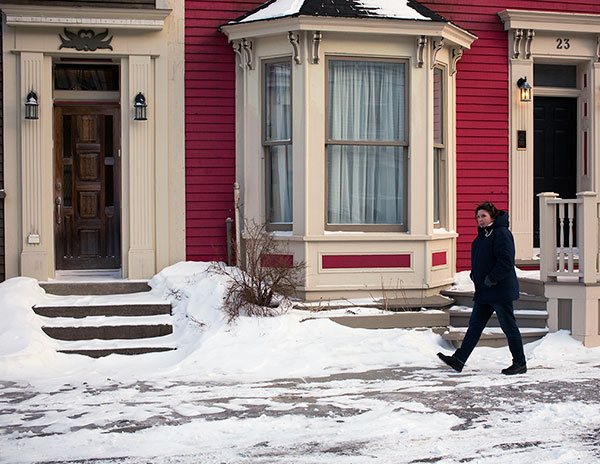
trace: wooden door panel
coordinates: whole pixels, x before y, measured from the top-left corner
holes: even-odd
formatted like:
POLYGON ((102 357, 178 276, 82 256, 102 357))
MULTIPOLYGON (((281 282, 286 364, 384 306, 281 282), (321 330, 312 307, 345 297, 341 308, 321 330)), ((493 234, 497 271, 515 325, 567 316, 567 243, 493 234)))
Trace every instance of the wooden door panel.
POLYGON ((120 244, 120 159, 113 157, 119 148, 119 108, 114 106, 56 106, 55 111, 55 188, 56 209, 55 214, 56 269, 114 269, 121 267, 120 244))
POLYGON ((100 181, 99 170, 99 153, 79 153, 79 180, 84 181, 100 181))
POLYGON ((534 247, 539 247, 539 201, 537 194, 543 192, 557 192, 561 198, 574 198, 576 193, 577 179, 577 101, 573 98, 551 97, 534 97, 534 247))

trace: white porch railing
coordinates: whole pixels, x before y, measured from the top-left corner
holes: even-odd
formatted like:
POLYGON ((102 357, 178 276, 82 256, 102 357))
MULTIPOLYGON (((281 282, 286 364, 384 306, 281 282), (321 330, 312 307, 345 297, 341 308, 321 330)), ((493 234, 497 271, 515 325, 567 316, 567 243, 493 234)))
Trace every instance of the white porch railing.
POLYGON ((578 282, 589 283, 596 283, 598 278, 598 235, 599 231, 598 212, 598 195, 593 192, 579 192, 576 199, 560 199, 556 193, 542 193, 538 195, 540 204, 540 280, 545 281, 555 281, 560 277, 576 277, 578 282), (574 266, 578 260, 578 267, 574 266))
POLYGON ((598 195, 594 192, 580 192, 575 199, 560 199, 556 193, 539 193, 540 209, 540 277, 544 284, 544 294, 547 299, 548 323, 551 332, 563 329, 570 330, 572 336, 588 347, 600 346, 600 285, 598 285, 599 241, 599 210, 598 195), (576 251, 579 265, 575 266, 576 251), (576 249, 574 241, 576 236, 576 249))

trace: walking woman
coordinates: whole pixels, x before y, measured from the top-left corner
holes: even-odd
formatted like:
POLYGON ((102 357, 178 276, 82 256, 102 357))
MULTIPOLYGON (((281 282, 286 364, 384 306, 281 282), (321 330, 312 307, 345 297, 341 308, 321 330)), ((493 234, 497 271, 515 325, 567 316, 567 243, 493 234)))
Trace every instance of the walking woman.
POLYGON ((474 305, 467 332, 459 349, 451 356, 438 352, 438 357, 445 363, 456 371, 461 372, 466 362, 479 340, 484 329, 490 318, 495 311, 501 327, 506 337, 513 360, 511 366, 502 370, 503 375, 525 374, 527 370, 521 335, 514 315, 513 301, 519 298, 519 287, 514 267, 515 249, 513 236, 509 229, 508 213, 499 210, 490 202, 485 202, 476 207, 476 219, 478 223, 478 234, 471 246, 471 278, 475 284, 474 305))

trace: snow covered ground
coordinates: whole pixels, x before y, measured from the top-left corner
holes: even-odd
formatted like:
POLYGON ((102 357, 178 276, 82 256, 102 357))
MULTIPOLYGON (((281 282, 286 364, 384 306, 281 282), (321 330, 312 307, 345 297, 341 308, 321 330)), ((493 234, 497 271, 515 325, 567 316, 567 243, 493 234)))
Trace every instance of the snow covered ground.
MULTIPOLYGON (((600 459, 600 348, 587 349, 563 331, 526 346, 529 370, 525 376, 506 377, 498 373, 511 362, 507 348, 477 348, 461 375, 447 370, 436 358, 437 351, 452 352, 450 347, 431 331, 351 329, 304 311, 282 309, 281 314, 271 318, 239 318, 235 324, 227 325, 220 309, 224 278, 207 273, 207 263, 180 263, 162 271, 151 282, 153 297, 167 298, 174 306, 176 351, 127 357, 114 355, 100 359, 56 353, 57 343, 41 332, 41 319, 29 309, 50 299, 33 279, 19 278, 0 283, 0 462, 5 463, 329 463, 377 463, 460 462, 505 463, 533 461, 540 463, 597 463, 600 459)), ((468 285, 464 274, 458 275, 457 286, 468 285)))

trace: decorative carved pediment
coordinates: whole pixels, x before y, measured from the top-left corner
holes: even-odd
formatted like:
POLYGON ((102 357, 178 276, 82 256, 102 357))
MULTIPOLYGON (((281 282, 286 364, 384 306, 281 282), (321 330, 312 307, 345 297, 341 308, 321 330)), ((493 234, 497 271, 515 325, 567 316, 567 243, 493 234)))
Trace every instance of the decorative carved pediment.
POLYGON ((96 33, 90 29, 81 29, 76 33, 72 32, 65 28, 64 33, 65 37, 59 33, 59 36, 61 43, 59 49, 66 48, 73 48, 79 51, 94 51, 98 49, 107 49, 114 50, 110 44, 113 38, 113 36, 107 39, 108 33, 108 29, 100 33, 96 33))

